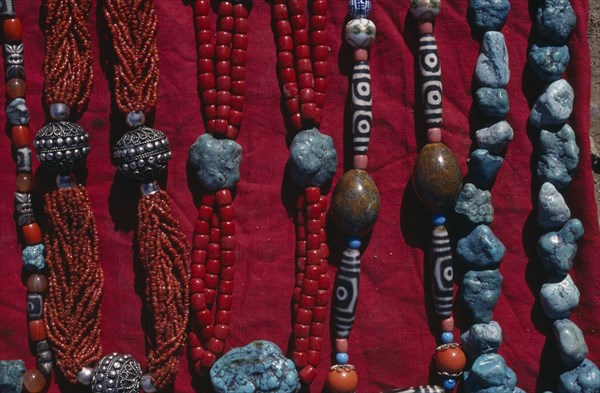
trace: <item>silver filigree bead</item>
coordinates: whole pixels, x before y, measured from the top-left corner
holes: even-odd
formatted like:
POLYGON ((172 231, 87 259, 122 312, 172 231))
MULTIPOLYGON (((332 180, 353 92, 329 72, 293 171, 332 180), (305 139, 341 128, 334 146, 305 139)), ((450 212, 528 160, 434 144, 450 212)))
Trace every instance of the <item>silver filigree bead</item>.
POLYGON ((155 179, 159 172, 166 168, 166 163, 171 157, 168 141, 163 132, 147 127, 140 127, 126 133, 115 145, 115 150, 113 154, 113 164, 126 175, 133 178, 146 182, 150 182, 155 179))
POLYGON ((52 120, 55 121, 67 121, 70 115, 70 109, 68 105, 64 103, 54 103, 50 105, 49 110, 49 114, 52 120))
POLYGON ((93 393, 139 393, 142 374, 140 366, 131 355, 113 353, 102 358, 98 363, 94 371, 91 383, 93 393))
POLYGON ((48 123, 38 131, 34 143, 37 149, 37 157, 44 166, 51 171, 58 174, 69 174, 80 164, 84 161, 90 150, 87 132, 77 124, 65 121, 48 123))
POLYGON ((84 367, 81 371, 77 373, 76 377, 79 383, 88 386, 92 381, 94 371, 94 369, 89 367, 84 367))

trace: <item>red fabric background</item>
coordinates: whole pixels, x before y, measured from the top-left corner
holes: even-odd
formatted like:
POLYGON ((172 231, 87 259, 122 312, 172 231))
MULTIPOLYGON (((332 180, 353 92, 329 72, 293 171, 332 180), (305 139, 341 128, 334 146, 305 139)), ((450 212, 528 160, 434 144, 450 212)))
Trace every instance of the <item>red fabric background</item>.
MULTIPOLYGON (((430 214, 417 202, 409 183, 417 151, 424 143, 424 128, 415 86, 416 23, 408 13, 409 1, 374 0, 372 16, 379 32, 371 51, 374 123, 370 151, 369 169, 381 192, 381 214, 364 255, 357 320, 351 337, 349 354, 360 375, 359 392, 377 392, 386 388, 427 383, 429 359, 435 347, 436 323, 432 317, 424 258, 430 235, 430 214)), ((284 170, 288 151, 275 68, 275 49, 268 2, 256 1, 251 16, 245 119, 239 140, 244 150, 236 201, 238 254, 232 333, 226 347, 240 346, 256 339, 270 339, 285 349, 290 335, 290 302, 294 279, 294 230, 292 212, 295 189, 284 170)), ((512 1, 512 10, 503 31, 508 45, 512 77, 508 89, 512 109, 508 118, 516 133, 492 193, 495 211, 493 230, 508 249, 501 268, 505 284, 493 318, 503 326, 504 340, 500 352, 518 375, 518 386, 529 392, 555 389, 558 361, 549 319, 545 318, 536 299, 545 275, 535 254, 535 243, 540 233, 535 223, 535 201, 538 185, 531 181, 539 132, 527 126, 528 109, 541 90, 525 61, 532 28, 531 15, 538 2, 512 1)), ((102 341, 105 352, 122 351, 131 353, 144 364, 144 338, 141 313, 142 279, 132 261, 132 243, 138 187, 116 175, 110 163, 110 146, 123 132, 111 101, 106 63, 108 47, 101 9, 95 3, 90 25, 93 39, 95 83, 89 107, 79 123, 91 133, 92 152, 89 157, 87 184, 98 225, 101 261, 106 279, 103 304, 102 341)), ((184 231, 191 239, 199 186, 186 169, 188 147, 203 130, 196 87, 195 46, 191 6, 185 1, 156 2, 161 73, 159 102, 154 125, 169 136, 173 151, 166 186, 184 231)), ((592 361, 600 361, 599 234, 590 167, 589 138, 590 62, 587 37, 588 0, 572 0, 579 22, 570 42, 572 59, 566 76, 576 91, 575 109, 570 121, 576 132, 581 150, 579 171, 566 194, 573 216, 581 219, 586 229, 572 274, 581 292, 580 304, 571 317, 585 333, 592 361)), ((472 107, 471 82, 479 47, 466 22, 467 1, 447 0, 435 26, 443 69, 445 142, 456 154, 465 173, 475 117, 472 107)), ((13 219, 14 164, 11 159, 9 137, 4 135, 0 157, 0 358, 24 358, 30 368, 35 362, 28 350, 25 305, 26 290, 21 281, 20 248, 13 219)), ((347 11, 346 0, 330 3, 328 32, 331 48, 327 94, 322 131, 334 137, 340 158, 335 182, 351 162, 348 113, 348 79, 351 51, 341 44, 341 30, 347 11)), ((28 104, 31 111, 31 130, 37 130, 45 121, 41 103, 43 44, 38 1, 18 1, 18 13, 24 21, 28 104)), ((192 382, 185 358, 175 385, 175 392, 191 392, 202 383, 192 382)), ((323 362, 311 391, 321 391, 328 366, 331 344, 326 340, 323 362)), ((333 266, 344 245, 343 237, 331 230, 333 266)), ((470 322, 462 304, 455 304, 457 327, 464 331, 470 322)), ((50 392, 73 391, 62 381, 60 390, 54 380, 50 392)))

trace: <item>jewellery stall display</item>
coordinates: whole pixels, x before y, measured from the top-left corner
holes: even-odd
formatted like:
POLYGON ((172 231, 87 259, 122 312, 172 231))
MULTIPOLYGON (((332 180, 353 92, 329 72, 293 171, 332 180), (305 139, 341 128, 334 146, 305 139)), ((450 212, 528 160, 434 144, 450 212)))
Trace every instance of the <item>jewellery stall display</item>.
MULTIPOLYGON (((435 312, 430 257, 433 213, 418 200, 411 184, 418 153, 428 142, 419 79, 419 22, 411 15, 409 2, 373 1, 369 18, 377 24, 377 38, 368 50, 369 89, 372 100, 370 128, 377 131, 368 143, 368 175, 379 191, 380 212, 372 232, 358 235, 342 231, 333 211, 326 213, 320 199, 330 191, 329 181, 322 184, 318 200, 312 186, 294 185, 288 155, 296 155, 295 146, 311 148, 313 120, 302 121, 302 111, 320 121, 318 130, 331 136, 339 157, 338 176, 331 180, 332 204, 345 173, 355 171, 354 157, 367 156, 354 150, 353 114, 368 107, 368 99, 356 106, 351 89, 355 67, 365 54, 344 41, 344 32, 354 16, 347 2, 296 2, 253 2, 251 14, 243 12, 246 3, 218 1, 194 8, 195 2, 121 2, 111 22, 105 22, 106 1, 93 2, 88 23, 94 84, 84 116, 79 106, 70 107, 71 119, 88 132, 92 147, 85 169, 75 169, 78 181, 86 184, 98 234, 95 246, 104 271, 101 346, 140 359, 154 347, 153 316, 146 306, 146 274, 142 264, 134 263, 138 236, 136 208, 140 184, 117 173, 109 163, 118 139, 130 128, 124 124, 128 112, 143 111, 147 125, 165 132, 171 152, 168 175, 158 179, 169 192, 171 216, 180 222, 182 235, 194 246, 193 230, 207 231, 197 220, 206 193, 215 193, 213 212, 219 215, 218 192, 199 186, 188 150, 201 133, 208 132, 213 97, 215 125, 229 113, 228 127, 241 119, 233 89, 243 88, 243 130, 234 141, 244 148, 237 186, 221 197, 225 207, 236 205, 234 233, 227 221, 209 219, 208 243, 233 248, 235 253, 235 286, 230 285, 232 269, 219 276, 212 311, 214 328, 196 332, 213 334, 211 347, 224 353, 211 369, 200 367, 209 342, 187 333, 191 345, 177 366, 172 362, 162 382, 178 371, 171 390, 179 393, 212 392, 210 373, 231 354, 243 360, 258 353, 278 360, 267 364, 281 366, 290 383, 277 388, 294 392, 300 371, 311 384, 303 384, 304 391, 324 391, 331 365, 352 364, 358 375, 357 392, 380 392, 415 383, 431 385, 399 391, 441 392, 445 376, 437 376, 432 357, 443 333, 469 332, 473 320, 463 299, 464 266, 457 252, 453 276, 453 329, 442 325, 435 312), (338 291, 333 277, 359 236, 360 240, 360 296, 355 298, 356 316, 345 347, 335 329, 338 291), (116 28, 124 40, 135 28, 126 4, 155 5, 156 26, 149 13, 137 18, 144 44, 123 50, 110 28, 116 28), (321 257, 327 255, 332 265, 327 270, 327 298, 321 293, 318 306, 302 291, 314 291, 313 278, 325 277, 321 257), (152 107, 119 109, 119 103, 135 90, 156 103, 156 119, 152 107), (203 112, 198 111, 198 76, 213 72, 216 94, 200 92, 203 112), (140 52, 152 72, 137 72, 132 64, 140 52), (245 55, 239 51, 246 38, 233 39, 239 26, 249 38, 245 55), (156 75, 154 43, 160 50, 160 85, 156 75), (211 38, 215 56, 196 47, 211 38), (231 309, 218 310, 219 289, 232 292, 220 302, 231 309), (319 256, 319 269, 301 262, 319 256), (215 50, 221 38, 232 52, 215 50), (322 219, 326 221, 327 243, 322 243, 322 219), (321 367, 312 366, 320 347, 321 367), (124 84, 115 80, 121 63, 124 84), (329 47, 327 64, 323 64, 323 46, 329 47), (324 92, 323 75, 327 75, 327 96, 324 92), (218 77, 226 86, 219 94, 218 77), (331 315, 325 305, 331 295, 331 315), (311 335, 310 324, 322 337, 311 335), (267 337, 275 346, 259 340, 267 337)), ((502 31, 510 60, 510 112, 506 119, 514 131, 513 141, 501 155, 505 160, 493 184, 494 210, 493 233, 506 247, 501 269, 504 284, 492 316, 502 328, 502 343, 497 352, 518 376, 518 386, 525 391, 558 391, 561 373, 576 383, 568 391, 576 391, 596 377, 576 379, 563 363, 551 322, 542 309, 538 294, 547 277, 535 247, 546 231, 537 226, 539 186, 531 183, 543 147, 539 130, 526 125, 532 108, 544 88, 527 63, 529 39, 540 48, 552 47, 556 64, 564 62, 564 45, 538 40, 536 22, 537 8, 551 2, 553 11, 562 9, 553 1, 513 2, 502 31)), ((569 317, 586 339, 589 362, 599 362, 597 327, 600 323, 597 252, 600 239, 593 194, 588 141, 590 70, 586 33, 589 1, 571 1, 578 21, 568 43, 571 61, 564 77, 573 88, 575 98, 570 123, 579 147, 579 163, 568 188, 560 190, 572 213, 585 227, 569 274, 579 290, 579 305, 569 317)), ((469 29, 468 7, 492 7, 503 1, 445 1, 435 22, 435 37, 444 88, 443 144, 455 155, 462 173, 470 176, 458 181, 458 189, 471 179, 470 153, 478 149, 475 130, 481 129, 475 94, 480 85, 473 77, 484 36, 469 29)), ((21 259, 20 228, 10 217, 14 212, 14 176, 8 139, 13 135, 10 123, 0 157, 6 170, 0 172, 0 273, 0 359, 23 359, 30 369, 36 364, 26 357, 28 318, 18 305, 27 297, 23 287, 28 277, 14 262, 21 259)), ((27 59, 27 103, 31 130, 43 126, 42 90, 43 30, 47 27, 45 5, 28 1, 15 4, 23 22, 27 59)), ((197 276, 186 279, 191 291, 180 303, 165 300, 158 307, 190 302, 190 328, 197 328, 196 311, 203 312, 197 276)), ((47 388, 48 392, 90 392, 90 387, 69 384, 58 367, 47 388)), ((453 251, 464 234, 461 219, 448 208, 445 225, 453 251)), ((32 194, 32 208, 43 232, 49 234, 39 186, 32 194)), ((483 384, 490 373, 471 367, 470 339, 461 340, 469 361, 464 371, 483 384)), ((370 23, 350 23, 352 34, 366 34, 370 23)), ((198 275, 198 247, 187 260, 198 275)), ((233 375, 239 377, 262 364, 251 362, 233 375)), ((158 292, 183 285, 172 283, 157 288, 157 299, 168 299, 158 292)), ((37 184, 49 178, 47 169, 39 169, 37 184)), ((264 388, 277 368, 265 368, 264 388)), ((152 245, 161 236, 149 234, 141 242, 152 245)), ((226 135, 209 135, 220 142, 234 143, 226 135)), ((168 317, 175 333, 183 320, 168 317)), ((415 0, 417 8, 437 1, 415 0)), ((207 258, 205 276, 214 281, 207 258)), ((214 273, 228 267, 220 265, 209 264, 214 273)), ((367 1, 354 1, 354 7, 367 7, 367 1)), ((186 341, 178 333, 172 343, 186 341)), ((436 258, 446 256, 445 244, 436 258)), ((234 208, 222 212, 228 220, 234 208)), ((81 288, 98 290, 96 283, 81 288)), ((181 346, 172 345, 174 357, 181 346)))

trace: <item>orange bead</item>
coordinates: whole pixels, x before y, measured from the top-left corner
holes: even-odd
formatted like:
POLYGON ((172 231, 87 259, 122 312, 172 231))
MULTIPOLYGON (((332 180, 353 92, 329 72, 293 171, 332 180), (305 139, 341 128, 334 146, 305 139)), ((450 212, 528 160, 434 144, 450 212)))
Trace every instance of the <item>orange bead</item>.
POLYGON ((353 366, 346 365, 348 366, 333 366, 329 372, 326 379, 326 386, 331 393, 351 393, 355 392, 358 382, 358 376, 353 366))
POLYGON ((44 293, 47 291, 48 285, 47 279, 45 275, 41 274, 31 274, 28 278, 26 284, 28 291, 32 293, 44 293))
POLYGON ((10 18, 12 19, 7 19, 3 21, 3 28, 5 41, 8 43, 14 43, 22 41, 22 26, 20 18, 10 18))
POLYGON ((31 192, 34 188, 34 180, 32 174, 26 173, 21 173, 16 176, 16 188, 18 192, 26 193, 27 192, 31 192))
POLYGON ((31 341, 36 342, 46 339, 47 337, 45 326, 43 320, 39 319, 40 320, 35 320, 29 321, 28 325, 29 337, 31 341))
POLYGON ((442 373, 453 375, 461 374, 466 364, 466 358, 464 353, 458 344, 450 344, 450 347, 443 349, 444 346, 440 346, 434 355, 434 360, 437 370, 442 373))
POLYGON ((31 223, 22 227, 22 231, 24 239, 27 245, 33 245, 41 243, 42 239, 41 229, 37 223, 31 223))
POLYGON ((13 126, 11 130, 11 134, 12 138, 11 138, 13 146, 16 149, 24 147, 29 147, 30 140, 30 136, 28 126, 19 125, 17 126, 13 126))
POLYGON ((35 369, 30 369, 25 372, 22 382, 24 387, 28 393, 39 393, 43 391, 46 384, 46 380, 43 374, 39 370, 35 369))
POLYGON ((6 81, 5 86, 6 84, 6 94, 9 99, 12 100, 25 97, 26 89, 25 81, 19 78, 13 78, 6 81))

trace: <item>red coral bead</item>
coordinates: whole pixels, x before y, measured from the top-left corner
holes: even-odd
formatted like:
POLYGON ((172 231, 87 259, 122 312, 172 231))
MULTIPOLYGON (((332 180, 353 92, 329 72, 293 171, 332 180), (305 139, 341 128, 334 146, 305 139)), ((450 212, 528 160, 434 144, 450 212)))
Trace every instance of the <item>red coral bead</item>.
POLYGON ((352 393, 355 391, 358 384, 358 378, 357 374, 355 370, 348 367, 336 367, 331 369, 327 376, 326 381, 326 385, 331 393, 352 393))
POLYGON ((444 349, 438 349, 434 355, 434 362, 438 371, 442 373, 455 374, 460 374, 463 370, 466 364, 466 358, 464 353, 459 346, 454 346, 444 349))

